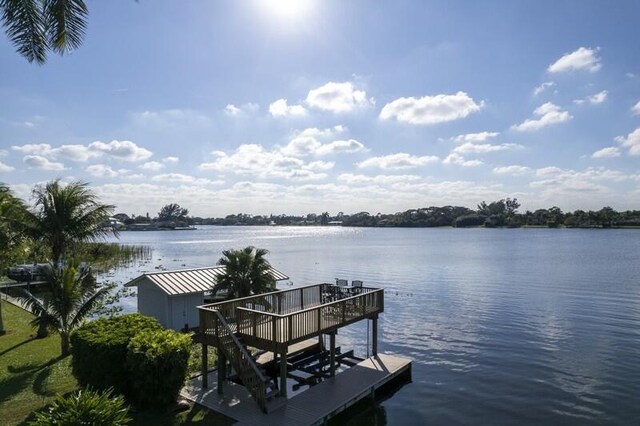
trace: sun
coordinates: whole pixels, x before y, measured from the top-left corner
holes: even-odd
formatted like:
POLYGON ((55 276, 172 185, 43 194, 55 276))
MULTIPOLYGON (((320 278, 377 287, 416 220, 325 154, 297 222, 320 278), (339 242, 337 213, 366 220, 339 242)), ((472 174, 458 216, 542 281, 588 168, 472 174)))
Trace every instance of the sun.
POLYGON ((275 19, 283 21, 289 21, 291 22, 303 20, 312 11, 314 0, 260 0, 259 4, 264 11, 275 19))

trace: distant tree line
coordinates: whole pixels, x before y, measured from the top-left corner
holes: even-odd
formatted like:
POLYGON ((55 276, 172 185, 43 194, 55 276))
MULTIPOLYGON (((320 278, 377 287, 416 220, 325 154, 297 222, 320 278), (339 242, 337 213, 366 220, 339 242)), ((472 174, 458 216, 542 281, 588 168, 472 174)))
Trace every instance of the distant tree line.
MULTIPOLYGON (((516 198, 506 198, 488 203, 484 201, 477 205, 476 209, 458 206, 434 206, 414 209, 388 214, 379 213, 373 214, 365 211, 352 214, 338 213, 334 215, 327 212, 302 215, 253 215, 242 213, 228 215, 222 218, 208 218, 183 216, 182 220, 190 224, 201 225, 240 226, 332 226, 375 227, 440 227, 445 226, 462 227, 546 227, 595 228, 640 227, 640 210, 617 211, 608 206, 596 211, 576 210, 572 212, 563 212, 558 206, 532 211, 519 212, 520 204, 516 198)), ((135 220, 143 220, 152 221, 148 217, 138 216, 135 220)))

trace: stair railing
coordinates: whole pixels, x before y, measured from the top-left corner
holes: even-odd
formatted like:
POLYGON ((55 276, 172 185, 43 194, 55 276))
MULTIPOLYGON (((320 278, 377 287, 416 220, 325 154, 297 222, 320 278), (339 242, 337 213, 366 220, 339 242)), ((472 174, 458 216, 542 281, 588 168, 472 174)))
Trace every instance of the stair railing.
POLYGON ((213 310, 221 327, 216 327, 218 335, 219 345, 222 349, 234 368, 237 372, 244 385, 254 398, 262 410, 266 411, 266 384, 267 380, 254 360, 232 331, 224 317, 218 310, 213 310))

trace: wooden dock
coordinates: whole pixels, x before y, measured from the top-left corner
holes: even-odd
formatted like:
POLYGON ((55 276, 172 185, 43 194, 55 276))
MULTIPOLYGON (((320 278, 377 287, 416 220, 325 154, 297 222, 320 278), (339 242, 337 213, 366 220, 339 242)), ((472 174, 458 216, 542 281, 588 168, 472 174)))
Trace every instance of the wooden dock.
POLYGON ((411 360, 382 353, 363 361, 343 372, 290 398, 279 408, 265 415, 255 402, 251 395, 243 386, 228 382, 224 383, 224 395, 219 395, 216 386, 218 374, 214 371, 209 373, 209 383, 214 385, 206 389, 201 386, 202 377, 199 377, 189 382, 182 392, 182 396, 188 399, 236 420, 238 425, 275 425, 282 426, 319 425, 364 398, 372 396, 375 390, 404 373, 411 373, 411 360))

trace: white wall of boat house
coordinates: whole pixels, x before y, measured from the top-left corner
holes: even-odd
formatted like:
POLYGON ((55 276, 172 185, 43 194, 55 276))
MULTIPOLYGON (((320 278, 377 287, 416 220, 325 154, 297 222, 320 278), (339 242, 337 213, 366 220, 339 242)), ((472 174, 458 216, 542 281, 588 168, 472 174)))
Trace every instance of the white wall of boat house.
POLYGON ((167 294, 150 280, 146 279, 142 279, 137 285, 138 289, 138 313, 156 318, 164 327, 176 330, 183 330, 187 325, 188 329, 199 325, 199 315, 197 306, 204 304, 204 293, 179 294, 171 296, 167 294))

